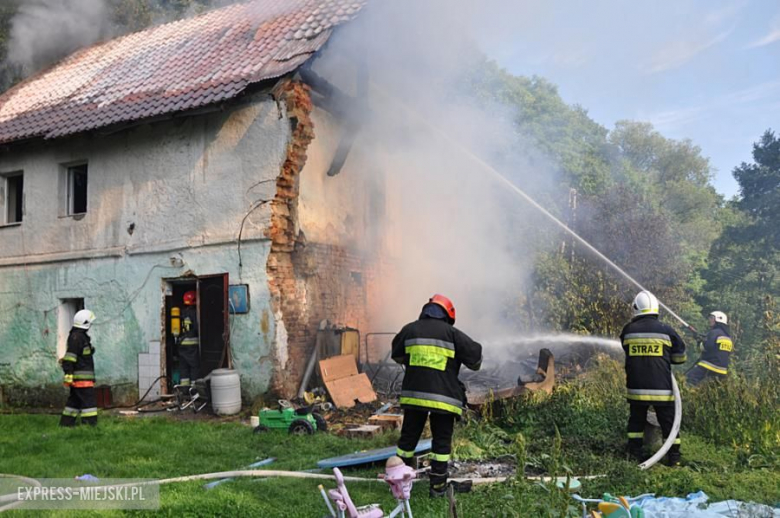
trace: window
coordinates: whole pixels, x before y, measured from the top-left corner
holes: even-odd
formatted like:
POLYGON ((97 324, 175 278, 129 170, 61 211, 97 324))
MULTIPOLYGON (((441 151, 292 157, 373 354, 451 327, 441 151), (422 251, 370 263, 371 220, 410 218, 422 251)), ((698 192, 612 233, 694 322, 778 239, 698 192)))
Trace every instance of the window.
POLYGON ((87 164, 80 164, 67 167, 67 169, 68 215, 75 215, 87 213, 87 185, 88 181, 87 168, 87 164))
POLYGON ((58 314, 58 325, 57 358, 62 358, 67 351, 67 339, 73 324, 73 320, 77 312, 84 308, 84 298, 71 298, 69 299, 61 299, 58 314))
MULTIPOLYGON (((22 222, 23 216, 23 203, 24 199, 23 192, 23 173, 11 173, 0 176, 1 183, 0 184, 4 189, 4 219, 0 221, 5 224, 18 224, 22 222)), ((1 200, 3 196, 0 196, 1 200)))

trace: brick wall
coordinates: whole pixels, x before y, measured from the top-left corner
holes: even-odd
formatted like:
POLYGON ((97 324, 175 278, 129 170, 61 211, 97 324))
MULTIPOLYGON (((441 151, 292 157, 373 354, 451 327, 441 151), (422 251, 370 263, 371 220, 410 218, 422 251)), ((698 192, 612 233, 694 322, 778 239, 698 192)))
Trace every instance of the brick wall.
POLYGON ((298 228, 297 216, 300 173, 306 161, 306 150, 314 136, 314 127, 310 116, 312 107, 308 86, 290 80, 280 85, 273 94, 285 104, 294 129, 277 183, 277 194, 271 203, 272 211, 271 225, 267 232, 272 244, 267 266, 272 303, 276 314, 280 314, 287 333, 287 360, 285 364, 278 357, 271 387, 274 392, 283 397, 291 397, 295 395, 315 342, 316 332, 321 321, 327 319, 334 323, 356 328, 363 333, 367 326, 366 263, 360 254, 341 246, 307 243, 305 236, 298 228))

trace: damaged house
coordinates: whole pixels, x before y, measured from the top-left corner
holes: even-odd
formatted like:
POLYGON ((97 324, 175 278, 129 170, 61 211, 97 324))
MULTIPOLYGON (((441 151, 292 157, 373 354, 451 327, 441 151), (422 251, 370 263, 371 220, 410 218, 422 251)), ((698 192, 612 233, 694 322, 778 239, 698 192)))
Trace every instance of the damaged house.
POLYGON ((171 330, 171 308, 181 307, 184 292, 197 291, 201 348, 201 376, 219 367, 233 367, 240 373, 243 396, 248 400, 269 390, 288 397, 297 390, 321 320, 326 319, 361 330, 367 329, 370 288, 376 260, 368 251, 378 238, 370 221, 382 218, 384 203, 374 185, 382 176, 362 174, 370 165, 357 148, 349 153, 355 130, 340 117, 335 97, 353 99, 361 90, 360 67, 355 65, 352 92, 334 91, 306 69, 340 25, 359 15, 365 0, 253 0, 156 27, 82 49, 0 96, 0 386, 4 401, 22 404, 61 402, 61 372, 59 366, 74 313, 85 306, 98 315, 90 333, 95 344, 97 383, 112 385, 115 399, 131 400, 148 389, 165 392, 176 376, 176 350, 171 330))

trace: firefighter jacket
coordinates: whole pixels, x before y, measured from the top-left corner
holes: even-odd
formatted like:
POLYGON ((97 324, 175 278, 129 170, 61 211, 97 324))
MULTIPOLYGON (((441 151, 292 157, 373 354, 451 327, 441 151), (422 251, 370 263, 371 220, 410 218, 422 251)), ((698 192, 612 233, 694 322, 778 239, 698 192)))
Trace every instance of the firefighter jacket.
POLYGON ((631 404, 668 405, 674 402, 671 378, 671 364, 681 364, 686 361, 685 344, 679 335, 669 326, 659 321, 657 315, 643 315, 635 318, 624 327, 620 336, 622 346, 626 355, 627 398, 631 404))
POLYGON ((708 332, 701 357, 697 365, 721 375, 726 375, 730 356, 733 350, 733 342, 730 336, 728 326, 717 322, 714 327, 708 332))
POLYGON ((182 316, 182 332, 180 345, 185 346, 198 345, 199 341, 198 335, 197 312, 196 306, 189 305, 191 306, 185 306, 182 316))
POLYGON ((72 376, 72 387, 79 388, 93 387, 95 379, 93 358, 95 351, 90 338, 85 330, 73 327, 71 330, 67 340, 67 351, 62 360, 62 368, 66 376, 72 376))
POLYGON ((404 365, 406 369, 399 402, 404 407, 422 409, 442 413, 462 414, 466 398, 465 389, 457 378, 462 364, 472 370, 479 370, 482 360, 482 346, 444 320, 422 316, 419 320, 406 325, 394 338, 392 344, 392 357, 396 362, 404 365))

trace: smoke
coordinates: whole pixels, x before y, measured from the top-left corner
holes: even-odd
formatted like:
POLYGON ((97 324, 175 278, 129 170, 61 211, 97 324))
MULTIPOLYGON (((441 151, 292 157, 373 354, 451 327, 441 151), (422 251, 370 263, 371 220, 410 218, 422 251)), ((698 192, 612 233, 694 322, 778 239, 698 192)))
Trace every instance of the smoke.
POLYGON ((370 4, 357 20, 343 27, 314 66, 315 72, 354 96, 356 63, 365 62, 369 79, 368 106, 350 116, 363 123, 360 136, 365 153, 371 156, 372 170, 381 170, 388 209, 380 224, 384 243, 375 253, 390 266, 372 289, 379 291, 371 324, 379 330, 396 330, 419 315, 420 308, 434 292, 445 294, 453 300, 458 313, 457 326, 476 338, 511 335, 521 328, 521 295, 527 287, 536 255, 550 241, 541 239, 549 226, 536 211, 514 197, 463 150, 469 150, 500 170, 526 190, 538 194, 551 192, 556 183, 556 169, 517 132, 515 110, 494 101, 478 100, 481 94, 466 86, 470 78, 486 63, 475 42, 478 38, 467 9, 453 9, 452 2, 395 0, 370 4))
POLYGON ((17 11, 12 19, 4 69, 11 68, 15 75, 27 76, 54 63, 81 48, 148 27, 198 15, 209 9, 223 7, 239 0, 193 0, 189 2, 172 2, 165 0, 141 0, 136 2, 117 0, 21 0, 17 11))
POLYGON ((21 67, 25 75, 29 74, 51 64, 78 49, 113 35, 115 30, 110 20, 109 3, 103 0, 23 0, 11 23, 10 38, 6 57, 10 63, 21 67))

